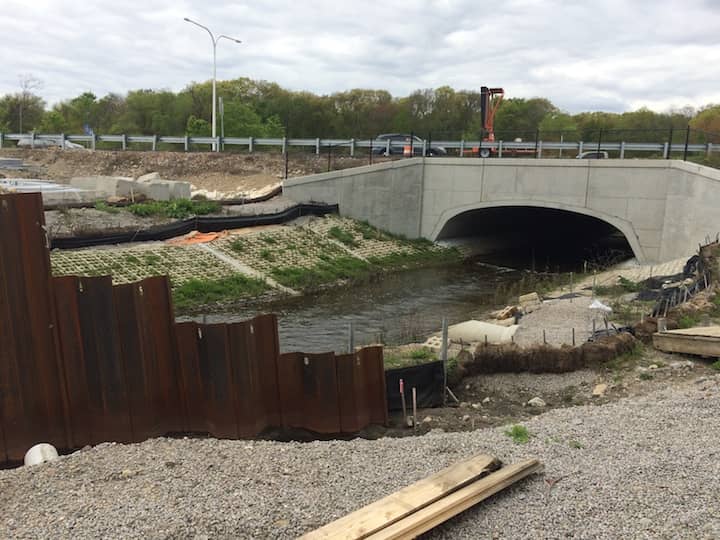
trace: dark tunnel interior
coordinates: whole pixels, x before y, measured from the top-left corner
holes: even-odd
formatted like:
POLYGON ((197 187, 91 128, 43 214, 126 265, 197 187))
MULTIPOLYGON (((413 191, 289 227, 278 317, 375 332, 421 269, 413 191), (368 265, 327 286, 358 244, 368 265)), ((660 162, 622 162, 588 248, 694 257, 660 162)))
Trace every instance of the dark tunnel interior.
POLYGON ((484 262, 503 266, 549 272, 580 270, 586 262, 594 266, 601 266, 622 261, 633 257, 633 252, 626 238, 618 229, 604 221, 590 216, 557 209, 522 206, 506 206, 467 211, 449 220, 438 236, 438 240, 447 240, 467 246, 477 259, 484 262))

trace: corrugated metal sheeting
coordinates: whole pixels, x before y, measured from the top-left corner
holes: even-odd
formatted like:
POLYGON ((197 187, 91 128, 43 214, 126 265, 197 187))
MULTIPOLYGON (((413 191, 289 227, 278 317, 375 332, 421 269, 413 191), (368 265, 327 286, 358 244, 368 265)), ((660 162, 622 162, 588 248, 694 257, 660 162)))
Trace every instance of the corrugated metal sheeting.
POLYGON ((243 323, 221 324, 174 323, 169 283, 166 277, 149 278, 137 283, 113 286, 110 277, 51 277, 41 197, 37 194, 0 195, 0 462, 20 461, 28 448, 39 442, 48 442, 63 450, 106 441, 135 442, 169 433, 196 432, 223 438, 253 437, 269 427, 300 428, 326 434, 358 432, 370 424, 388 422, 381 347, 369 347, 349 355, 291 353, 280 355, 276 316, 264 315, 243 323))

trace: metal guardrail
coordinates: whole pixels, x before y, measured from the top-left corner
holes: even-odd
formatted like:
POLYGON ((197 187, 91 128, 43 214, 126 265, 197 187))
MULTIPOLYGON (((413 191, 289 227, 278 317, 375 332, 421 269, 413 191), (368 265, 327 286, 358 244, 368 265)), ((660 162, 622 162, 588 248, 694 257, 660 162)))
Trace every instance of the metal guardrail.
MULTIPOLYGON (((196 137, 186 136, 102 135, 30 134, 0 134, 0 149, 8 142, 23 142, 24 146, 36 147, 53 146, 65 147, 65 141, 82 145, 94 151, 98 142, 118 144, 123 151, 130 144, 148 144, 151 150, 157 150, 159 144, 182 145, 185 151, 189 151, 192 145, 209 146, 219 152, 227 146, 246 146, 251 153, 258 146, 279 146, 284 154, 289 147, 313 148, 316 154, 321 154, 323 149, 348 148, 352 157, 358 149, 384 150, 388 155, 393 149, 402 155, 406 142, 381 139, 264 138, 244 137, 196 137)), ((442 147, 448 150, 457 150, 461 157, 469 152, 477 154, 477 149, 488 150, 498 156, 523 154, 540 158, 545 150, 578 153, 585 151, 595 151, 618 152, 621 160, 627 152, 646 152, 661 153, 665 159, 673 152, 709 154, 720 151, 720 145, 695 143, 691 144, 660 142, 586 142, 516 141, 440 140, 434 141, 420 140, 413 148, 413 155, 427 155, 432 147, 442 147)))

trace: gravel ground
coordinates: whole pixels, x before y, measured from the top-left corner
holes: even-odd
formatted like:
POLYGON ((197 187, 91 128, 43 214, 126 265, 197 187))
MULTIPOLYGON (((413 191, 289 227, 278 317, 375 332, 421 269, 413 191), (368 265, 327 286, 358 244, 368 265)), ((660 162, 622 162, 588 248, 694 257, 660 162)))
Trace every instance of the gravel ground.
MULTIPOLYGON (((592 327, 593 313, 588 307, 592 301, 590 297, 581 296, 571 299, 556 299, 543 302, 540 308, 522 317, 519 321, 519 327, 514 338, 516 343, 523 346, 539 344, 543 342, 543 329, 545 332, 545 338, 548 343, 553 345, 572 344, 572 328, 575 328, 576 343, 581 344, 591 335, 592 327)), ((598 316, 596 325, 598 329, 603 326, 602 319, 598 316)))
POLYGON ((524 481, 428 534, 428 538, 720 538, 720 463, 717 446, 720 435, 720 376, 712 376, 650 394, 605 405, 557 409, 524 422, 532 435, 529 444, 516 444, 499 429, 394 439, 293 443, 186 439, 182 440, 155 439, 138 445, 104 444, 63 458, 55 463, 0 472, 0 538, 291 538, 310 530, 472 454, 492 453, 507 463, 538 456, 545 464, 546 472, 524 481))

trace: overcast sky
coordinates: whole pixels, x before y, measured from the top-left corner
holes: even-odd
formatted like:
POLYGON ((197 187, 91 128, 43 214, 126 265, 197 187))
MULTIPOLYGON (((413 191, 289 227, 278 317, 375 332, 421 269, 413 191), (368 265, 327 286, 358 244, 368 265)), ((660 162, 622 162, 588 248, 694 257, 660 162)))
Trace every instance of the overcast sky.
POLYGON ((195 19, 213 30, 243 40, 240 45, 222 39, 218 44, 217 79, 244 77, 274 81, 287 88, 325 94, 359 87, 386 89, 401 97, 416 89, 449 85, 456 89, 478 89, 482 85, 505 87, 506 97, 546 97, 562 109, 574 113, 586 110, 626 111, 645 106, 657 110, 720 103, 720 0, 604 0, 595 2, 560 0, 504 0, 497 2, 474 0, 331 0, 255 0, 251 1, 193 0, 0 0, 0 95, 19 91, 21 76, 31 74, 43 82, 39 92, 50 104, 90 91, 99 96, 142 88, 180 90, 192 81, 209 80, 212 75, 212 44, 206 32, 183 21, 183 16, 195 19))

